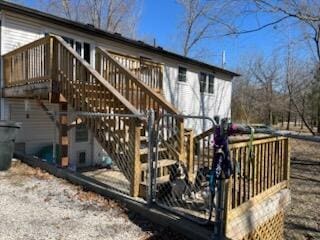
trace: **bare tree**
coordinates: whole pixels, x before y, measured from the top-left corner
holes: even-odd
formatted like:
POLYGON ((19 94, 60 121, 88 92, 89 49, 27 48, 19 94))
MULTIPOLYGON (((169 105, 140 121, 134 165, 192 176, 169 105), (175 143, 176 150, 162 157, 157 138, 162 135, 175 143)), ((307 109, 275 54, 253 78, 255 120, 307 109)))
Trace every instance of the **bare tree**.
POLYGON ((282 107, 280 90, 278 87, 282 79, 281 76, 281 65, 275 56, 270 59, 260 56, 253 56, 247 61, 242 61, 243 63, 242 68, 238 70, 243 75, 234 81, 233 90, 233 102, 232 109, 233 119, 237 121, 254 122, 262 122, 272 125, 275 121, 277 116, 276 114, 279 108, 282 107))
POLYGON ((46 0, 39 0, 46 4, 46 11, 50 12, 69 19, 93 25, 94 27, 106 30, 113 33, 117 32, 129 37, 135 37, 137 24, 139 19, 142 0, 46 0))
MULTIPOLYGON (((196 55, 197 54, 196 50, 202 40, 207 39, 211 39, 218 36, 221 32, 228 32, 224 29, 229 28, 229 25, 225 23, 232 15, 231 13, 233 8, 236 1, 232 0, 218 0, 214 1, 192 0, 177 0, 178 4, 183 8, 183 14, 180 27, 181 31, 178 33, 180 37, 182 34, 181 42, 182 48, 182 52, 184 56, 196 55)), ((199 50, 203 52, 203 48, 199 50)), ((201 58, 198 53, 198 58, 201 58)), ((207 47, 206 51, 209 49, 207 47)))
MULTIPOLYGON (((315 72, 313 87, 317 91, 310 97, 314 99, 316 107, 312 108, 316 116, 317 130, 318 134, 320 134, 320 99, 317 95, 320 90, 320 13, 319 15, 320 3, 318 0, 307 0, 303 1, 289 0, 278 1, 256 0, 245 0, 243 1, 239 1, 239 7, 238 9, 244 13, 240 17, 246 17, 249 15, 254 15, 258 22, 257 26, 250 29, 245 29, 241 26, 237 26, 237 24, 228 23, 230 31, 225 36, 253 33, 272 26, 278 25, 285 22, 295 27, 295 30, 301 33, 296 42, 302 41, 308 45, 314 58, 314 64, 319 68, 315 72), (265 22, 265 17, 267 13, 270 16, 269 21, 265 22), (240 4, 242 2, 242 7, 240 4)), ((301 118, 304 119, 304 111, 300 108, 305 107, 305 104, 300 104, 295 96, 292 95, 292 85, 290 81, 286 83, 289 91, 289 108, 293 107, 301 118)), ((314 134, 311 126, 305 120, 304 122, 309 131, 314 134)), ((288 119, 290 120, 291 108, 288 112, 288 119)))

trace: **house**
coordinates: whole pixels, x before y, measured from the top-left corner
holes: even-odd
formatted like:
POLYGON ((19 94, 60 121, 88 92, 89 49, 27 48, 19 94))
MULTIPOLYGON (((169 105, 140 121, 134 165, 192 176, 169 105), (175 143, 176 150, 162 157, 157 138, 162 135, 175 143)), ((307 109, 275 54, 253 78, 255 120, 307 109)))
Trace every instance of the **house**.
MULTIPOLYGON (((7 119, 22 122, 23 126, 16 141, 17 148, 28 154, 34 154, 51 142, 56 129, 48 110, 57 111, 82 111, 118 113, 142 113, 154 106, 157 116, 166 113, 192 115, 218 116, 225 117, 230 116, 232 80, 237 73, 167 51, 157 46, 152 46, 140 41, 131 40, 116 33, 112 34, 88 25, 68 20, 8 2, 0 1, 1 67, 1 86, 2 90, 0 114, 1 119, 7 119), (130 91, 136 91, 131 95, 114 82, 122 79, 127 88, 134 86, 130 91), (143 105, 137 96, 138 88, 149 101, 143 105), (90 90, 94 94, 106 94, 93 97, 86 96, 90 90), (112 72, 106 62, 113 64, 115 70, 112 72), (119 107, 108 105, 113 100, 119 107), (77 84, 70 80, 77 79, 77 84)), ((110 125, 101 118, 93 124, 86 123, 68 131, 59 131, 59 138, 62 145, 60 164, 64 166, 73 161, 80 166, 94 165, 101 160, 102 149, 108 152, 108 136, 117 136, 118 132, 104 132, 112 131, 110 125)), ((209 128, 204 121, 195 123, 193 119, 188 119, 181 125, 174 123, 181 129, 192 127, 195 135, 209 128)), ((66 124, 63 116, 58 116, 59 125, 66 124)), ((129 129, 126 122, 121 120, 123 131, 129 129)))

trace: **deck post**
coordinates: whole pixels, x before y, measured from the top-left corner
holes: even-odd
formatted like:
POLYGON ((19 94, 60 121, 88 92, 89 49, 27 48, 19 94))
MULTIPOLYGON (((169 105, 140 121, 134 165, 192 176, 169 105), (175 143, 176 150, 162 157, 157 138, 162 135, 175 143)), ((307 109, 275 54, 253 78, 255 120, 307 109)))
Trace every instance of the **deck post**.
POLYGON ((60 157, 58 162, 58 166, 63 167, 67 167, 69 163, 68 152, 68 146, 69 142, 68 137, 68 118, 67 113, 68 109, 68 105, 66 102, 62 102, 60 103, 59 104, 59 139, 60 153, 60 157))
POLYGON ((49 95, 49 99, 51 103, 59 103, 60 95, 58 77, 58 48, 57 43, 52 36, 51 38, 50 36, 49 46, 50 44, 49 57, 49 74, 51 77, 51 87, 49 95))
POLYGON ((177 122, 178 120, 177 126, 178 124, 178 141, 179 147, 178 145, 179 153, 179 160, 183 162, 185 164, 187 164, 187 161, 185 157, 184 140, 184 123, 183 119, 179 119, 178 117, 177 122))
MULTIPOLYGON (((141 142, 140 138, 141 134, 141 127, 139 126, 133 126, 133 137, 132 135, 134 142, 133 140, 134 147, 133 145, 134 153, 133 157, 134 157, 133 161, 131 186, 131 193, 130 193, 132 197, 138 197, 139 195, 140 186, 141 178, 141 170, 140 151, 140 146, 141 142)), ((136 120, 135 123, 137 123, 136 120)))
POLYGON ((186 154, 187 158, 187 163, 188 173, 189 177, 193 176, 194 172, 194 139, 194 132, 192 128, 187 135, 188 139, 187 152, 186 154))
POLYGON ((288 187, 289 187, 290 173, 290 158, 291 158, 290 154, 291 150, 290 145, 290 141, 288 137, 285 141, 285 157, 284 162, 285 160, 284 172, 285 170, 284 175, 284 179, 286 180, 287 186, 288 187))

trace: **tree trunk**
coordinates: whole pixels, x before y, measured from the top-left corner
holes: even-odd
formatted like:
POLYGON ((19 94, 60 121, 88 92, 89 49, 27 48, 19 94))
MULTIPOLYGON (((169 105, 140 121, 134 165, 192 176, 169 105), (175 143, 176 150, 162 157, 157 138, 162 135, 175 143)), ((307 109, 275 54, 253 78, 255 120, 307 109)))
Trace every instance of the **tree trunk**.
MULTIPOLYGON (((305 113, 305 95, 303 95, 302 104, 302 115, 306 114, 305 113)), ((300 125, 301 123, 300 129, 302 130, 304 125, 302 120, 300 116, 300 121, 301 121, 300 125)))
MULTIPOLYGON (((318 93, 318 109, 317 124, 318 122, 317 129, 317 134, 320 135, 320 93, 318 93)), ((320 88, 319 86, 319 90, 320 92, 320 88)))
POLYGON ((292 102, 290 97, 289 103, 287 117, 287 125, 286 130, 290 130, 290 126, 291 116, 291 108, 292 102))

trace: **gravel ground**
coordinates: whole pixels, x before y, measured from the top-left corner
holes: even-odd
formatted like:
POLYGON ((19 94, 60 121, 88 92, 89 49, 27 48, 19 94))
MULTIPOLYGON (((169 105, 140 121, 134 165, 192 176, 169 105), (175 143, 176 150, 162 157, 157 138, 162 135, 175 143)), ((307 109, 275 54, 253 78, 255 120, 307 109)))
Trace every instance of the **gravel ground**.
POLYGON ((38 169, 34 169, 26 165, 16 161, 11 169, 5 172, 0 172, 0 240, 35 240, 55 239, 62 240, 66 239, 70 240, 111 239, 139 239, 143 240, 148 239, 182 239, 184 238, 166 229, 156 227, 136 214, 129 212, 123 207, 114 201, 106 199, 96 194, 84 191, 79 187, 70 184, 64 180, 56 178, 38 169))

